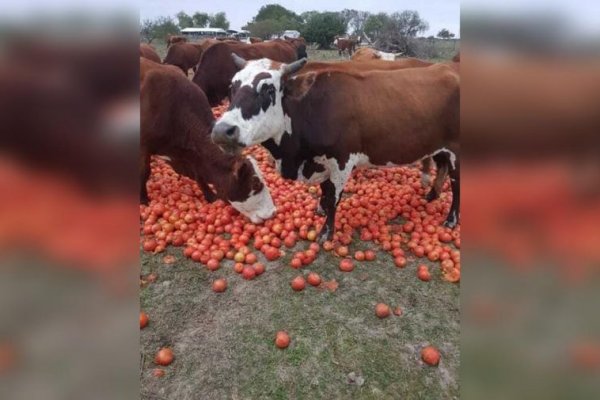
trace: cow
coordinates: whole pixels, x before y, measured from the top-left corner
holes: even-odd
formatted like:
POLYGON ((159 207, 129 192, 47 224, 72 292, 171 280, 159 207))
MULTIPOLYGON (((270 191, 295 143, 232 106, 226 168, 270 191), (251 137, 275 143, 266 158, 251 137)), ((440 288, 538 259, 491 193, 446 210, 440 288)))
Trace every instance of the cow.
POLYGON ((187 42, 187 37, 178 35, 172 35, 168 34, 166 39, 167 47, 169 47, 174 44, 177 43, 187 42))
POLYGON ((168 47, 167 53, 162 63, 173 65, 178 67, 187 75, 190 68, 195 71, 196 66, 200 59, 203 49, 202 43, 191 43, 183 42, 174 44, 168 47))
POLYGON ((258 37, 250 37, 249 40, 251 44, 263 42, 263 39, 258 37))
POLYGON ((202 55, 194 76, 193 81, 203 90, 207 97, 211 106, 216 106, 220 104, 222 100, 228 96, 232 78, 237 71, 237 69, 230 55, 234 53, 246 59, 253 59, 268 58, 279 62, 288 63, 295 61, 297 58, 296 48, 291 44, 283 40, 275 41, 251 44, 247 44, 240 42, 222 42, 216 43, 209 47, 202 55))
POLYGON ((341 56, 346 51, 348 52, 348 56, 352 56, 352 55, 355 50, 357 44, 357 40, 352 38, 344 38, 336 36, 334 42, 334 43, 338 50, 338 54, 341 56))
POLYGON ((294 38, 290 38, 286 36, 284 36, 284 40, 285 40, 293 45, 296 49, 297 55, 297 59, 307 58, 308 56, 306 50, 306 42, 304 38, 302 37, 294 38))
POLYGON ((246 216, 254 223, 259 223, 271 217, 275 211, 273 201, 255 160, 223 152, 211 141, 210 132, 214 117, 203 92, 178 71, 172 68, 141 58, 140 63, 145 70, 140 86, 141 128, 140 141, 141 149, 140 154, 141 202, 147 204, 148 200, 146 185, 150 172, 150 156, 154 154, 168 157, 174 170, 181 175, 189 177, 197 182, 207 201, 212 202, 218 198, 228 201, 234 208, 246 216), (213 184, 215 194, 208 185, 213 184))
POLYGON ((355 61, 362 61, 373 60, 378 59, 388 61, 394 61, 403 53, 389 53, 383 52, 372 48, 364 47, 359 49, 352 55, 351 59, 355 61))
POLYGON ((148 59, 155 62, 160 63, 161 61, 159 56, 153 46, 144 43, 140 43, 140 56, 148 59))
POLYGON ((333 238, 335 214, 343 189, 354 168, 401 165, 432 157, 439 166, 448 166, 453 199, 445 224, 452 229, 459 221, 459 193, 460 189, 459 134, 460 107, 459 75, 450 65, 438 64, 429 67, 384 71, 355 71, 350 68, 330 67, 292 75, 303 67, 306 59, 286 65, 266 59, 248 61, 232 54, 239 71, 232 79, 231 105, 214 126, 211 134, 213 141, 227 151, 261 143, 272 153, 284 178, 302 180, 314 184, 319 183, 322 190, 320 204, 326 215, 325 224, 319 235, 319 241, 333 238))

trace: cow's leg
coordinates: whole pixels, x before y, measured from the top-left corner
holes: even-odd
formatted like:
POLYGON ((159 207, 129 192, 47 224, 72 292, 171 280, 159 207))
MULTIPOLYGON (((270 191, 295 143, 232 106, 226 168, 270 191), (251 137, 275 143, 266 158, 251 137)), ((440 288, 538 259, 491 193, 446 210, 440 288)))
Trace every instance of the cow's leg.
POLYGON ((151 171, 150 168, 150 154, 146 150, 142 149, 140 156, 140 203, 147 205, 149 201, 147 190, 147 182, 150 176, 151 171))
POLYGON ((196 179, 195 179, 199 186, 204 196, 208 203, 212 203, 216 201, 217 197, 213 191, 209 187, 207 182, 201 177, 196 177, 196 179))
POLYGON ((450 166, 449 174, 451 182, 451 186, 453 197, 452 202, 449 213, 445 222, 444 221, 444 226, 451 228, 454 228, 459 221, 460 211, 460 163, 458 159, 450 166))
POLYGON ((328 179, 320 184, 321 191, 321 195, 318 207, 317 206, 316 214, 320 216, 326 216, 327 199, 331 196, 334 197, 335 195, 335 188, 328 179))
POLYGON ((430 190, 426 197, 426 201, 430 202, 438 198, 441 193, 443 183, 447 175, 450 166, 450 162, 449 157, 447 153, 437 153, 433 158, 437 167, 436 177, 430 190))
POLYGON ((334 183, 329 179, 328 179, 322 183, 321 182, 322 196, 320 200, 320 205, 324 210, 326 217, 325 223, 319 235, 318 242, 322 243, 327 240, 332 240, 335 228, 334 224, 335 222, 335 215, 338 201, 336 198, 336 189, 334 183))
POLYGON ((328 168, 331 172, 329 179, 322 183, 327 185, 323 193, 322 202, 326 217, 325 225, 319 235, 319 243, 333 239, 335 227, 335 218, 337 206, 341 198, 344 187, 352 172, 354 165, 347 163, 344 170, 340 170, 336 161, 328 168))

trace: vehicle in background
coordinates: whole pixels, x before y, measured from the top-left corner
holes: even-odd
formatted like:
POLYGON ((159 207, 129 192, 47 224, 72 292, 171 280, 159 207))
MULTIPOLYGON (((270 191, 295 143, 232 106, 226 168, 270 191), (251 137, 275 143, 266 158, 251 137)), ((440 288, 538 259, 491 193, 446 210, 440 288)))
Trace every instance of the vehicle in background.
POLYGON ((219 28, 185 28, 181 30, 181 35, 185 36, 189 41, 194 41, 202 39, 211 38, 223 38, 228 36, 228 32, 226 30, 219 28))

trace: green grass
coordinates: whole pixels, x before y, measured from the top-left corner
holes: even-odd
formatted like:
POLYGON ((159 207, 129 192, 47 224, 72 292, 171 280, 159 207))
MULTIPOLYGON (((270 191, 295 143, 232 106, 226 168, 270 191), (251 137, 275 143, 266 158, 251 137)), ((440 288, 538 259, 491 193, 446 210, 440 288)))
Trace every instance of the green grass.
POLYGON ((141 372, 143 398, 172 398, 219 399, 223 398, 264 399, 453 399, 459 396, 458 374, 459 358, 459 286, 442 281, 438 270, 432 266, 434 279, 426 284, 416 278, 416 261, 412 260, 405 269, 395 268, 389 255, 379 252, 377 261, 357 263, 354 272, 344 273, 337 269, 339 259, 323 251, 314 263, 299 272, 288 266, 289 253, 280 263, 267 263, 267 272, 253 281, 246 281, 233 271, 231 261, 225 262, 219 271, 210 272, 206 268, 183 257, 180 249, 169 249, 178 259, 173 266, 163 265, 161 256, 142 254, 142 275, 155 271, 160 279, 140 290, 141 308, 149 314, 150 325, 141 332, 142 365, 141 372), (334 293, 309 286, 302 292, 293 292, 288 283, 299 274, 310 271, 317 271, 325 280, 337 279, 339 287, 334 293), (162 379, 151 376, 153 354, 160 346, 173 346, 177 358, 162 379), (442 351, 442 360, 438 368, 426 367, 420 360, 420 348, 431 343, 442 351), (379 302, 403 307, 404 315, 380 320, 374 315, 374 305, 379 302), (275 332, 285 330, 291 335, 291 345, 285 351, 274 347, 275 332), (211 292, 211 282, 218 277, 226 277, 229 286, 224 294, 211 292), (364 378, 364 385, 349 384, 346 377, 352 372, 364 378))

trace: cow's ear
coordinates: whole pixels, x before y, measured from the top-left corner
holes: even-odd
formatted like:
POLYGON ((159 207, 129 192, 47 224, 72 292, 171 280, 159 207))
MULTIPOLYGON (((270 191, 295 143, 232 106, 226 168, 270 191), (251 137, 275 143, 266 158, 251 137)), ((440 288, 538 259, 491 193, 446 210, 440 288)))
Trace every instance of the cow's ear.
POLYGON ((285 87, 286 91, 285 96, 294 100, 301 100, 309 91, 313 85, 316 79, 317 75, 314 71, 291 78, 287 81, 285 87))

